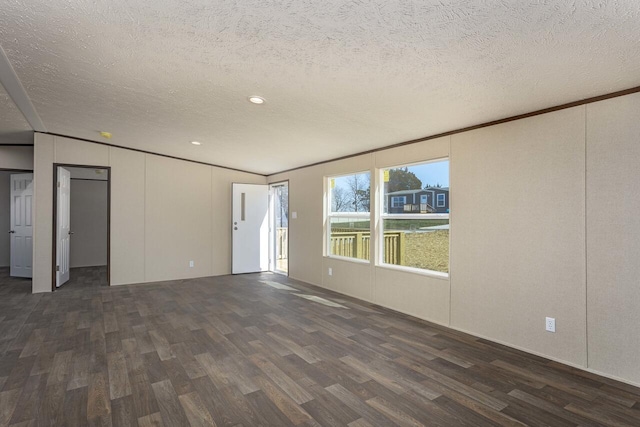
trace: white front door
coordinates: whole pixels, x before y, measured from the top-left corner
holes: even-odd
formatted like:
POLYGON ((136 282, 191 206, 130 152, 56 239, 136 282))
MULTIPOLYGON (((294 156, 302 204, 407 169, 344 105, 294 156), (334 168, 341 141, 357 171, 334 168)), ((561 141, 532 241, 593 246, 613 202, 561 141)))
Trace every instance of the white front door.
POLYGON ((10 226, 10 276, 32 278, 32 272, 33 229, 32 222, 33 189, 33 173, 26 174, 11 174, 11 200, 10 207, 11 211, 10 226))
POLYGON ((241 184, 233 183, 232 188, 232 273, 237 274, 267 271, 269 266, 269 226, 268 222, 269 194, 269 185, 241 184))
POLYGON ((56 287, 59 287, 69 280, 70 233, 70 172, 62 167, 58 167, 57 198, 57 231, 56 272, 56 287))

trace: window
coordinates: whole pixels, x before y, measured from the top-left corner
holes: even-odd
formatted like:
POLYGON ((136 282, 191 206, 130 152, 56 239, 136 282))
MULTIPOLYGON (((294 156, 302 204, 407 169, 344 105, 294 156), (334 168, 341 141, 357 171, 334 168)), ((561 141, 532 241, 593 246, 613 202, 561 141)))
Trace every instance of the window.
POLYGON ((349 175, 329 177, 327 179, 328 196, 327 211, 327 239, 326 252, 328 256, 332 256, 370 260, 370 172, 363 172, 349 175))
POLYGON ((448 274, 449 262, 449 160, 438 160, 430 162, 386 169, 381 171, 381 187, 380 220, 382 231, 379 237, 380 252, 378 262, 382 265, 391 265, 448 274), (396 200, 401 196, 406 202, 399 206, 396 200), (435 194, 435 207, 433 204, 435 194))
POLYGON ((395 196, 391 198, 391 201, 392 207, 403 207, 406 201, 406 196, 395 196))

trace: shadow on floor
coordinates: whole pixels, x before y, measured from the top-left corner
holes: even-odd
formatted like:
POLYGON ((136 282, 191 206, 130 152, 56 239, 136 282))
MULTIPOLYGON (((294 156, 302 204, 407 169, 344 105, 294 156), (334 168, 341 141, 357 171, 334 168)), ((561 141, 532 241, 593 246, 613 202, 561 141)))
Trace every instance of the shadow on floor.
POLYGON ((107 266, 96 266, 94 267, 79 267, 70 269, 70 280, 57 289, 58 291, 67 290, 73 290, 104 287, 108 286, 107 279, 107 266))

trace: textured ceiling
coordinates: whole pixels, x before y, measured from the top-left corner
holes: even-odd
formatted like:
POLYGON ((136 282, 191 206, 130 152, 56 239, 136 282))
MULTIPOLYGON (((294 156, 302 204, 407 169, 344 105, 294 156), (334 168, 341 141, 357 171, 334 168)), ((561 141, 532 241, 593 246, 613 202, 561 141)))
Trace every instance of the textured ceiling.
POLYGON ((5 0, 0 12, 0 42, 49 132, 98 140, 97 130, 113 132, 111 143, 263 173, 277 171, 640 85, 640 3, 636 0, 605 1, 481 0, 438 1, 340 0, 207 0, 171 1, 109 0, 97 1, 5 0), (268 100, 262 107, 251 104, 245 98, 256 93, 268 100), (204 142, 199 148, 189 144, 190 139, 204 142))
POLYGON ((33 133, 31 128, 16 106, 15 106, 2 86, 0 84, 0 145, 9 144, 33 144, 33 133))

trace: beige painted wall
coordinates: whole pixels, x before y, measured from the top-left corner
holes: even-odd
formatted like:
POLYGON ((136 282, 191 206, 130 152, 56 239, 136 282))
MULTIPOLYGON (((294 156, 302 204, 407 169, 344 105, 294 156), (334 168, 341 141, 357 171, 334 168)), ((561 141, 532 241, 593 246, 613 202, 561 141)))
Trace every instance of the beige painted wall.
POLYGON ((32 293, 50 292, 52 288, 52 232, 53 228, 52 221, 53 193, 53 165, 55 161, 55 146, 57 137, 49 135, 36 133, 34 139, 35 144, 34 159, 34 227, 33 233, 34 245, 32 289, 32 293))
POLYGON ((10 265, 10 236, 7 232, 10 228, 10 203, 11 199, 10 194, 10 172, 0 171, 0 267, 6 267, 10 265))
POLYGON ((595 370, 640 384, 640 192, 638 188, 640 178, 640 93, 587 105, 587 263, 589 366, 595 370))
POLYGON ((211 167, 157 156, 148 156, 146 160, 146 188, 145 227, 150 231, 145 234, 145 259, 149 261, 145 266, 145 281, 162 281, 170 277, 183 278, 208 276, 212 274, 212 222, 213 217, 211 196, 212 192, 211 167), (189 260, 194 260, 194 268, 189 267, 189 260))
POLYGON ((10 169, 29 170, 33 169, 33 163, 34 147, 30 146, 4 146, 0 145, 0 169, 10 169))
POLYGON ((290 220, 290 273, 292 277, 479 336, 639 385, 638 355, 640 351, 640 265, 635 259, 640 251, 640 194, 635 187, 640 180, 640 94, 636 94, 374 153, 270 176, 269 182, 289 180, 290 210, 299 216, 290 220), (449 156, 451 164, 451 214, 450 277, 445 279, 323 256, 323 177, 422 161, 449 156), (545 332, 545 316, 556 317, 557 333, 545 332))
POLYGON ((451 208, 453 219, 451 242, 451 326, 582 366, 586 363, 585 213, 584 195, 585 171, 584 149, 585 110, 583 106, 454 135, 451 142, 451 208), (545 332, 545 316, 556 318, 557 333, 545 332))
POLYGON ((145 202, 146 154, 112 147, 110 151, 111 181, 112 190, 111 195, 111 282, 114 285, 145 282, 145 202))
POLYGON ((70 267, 107 266, 107 214, 108 210, 107 201, 107 181, 87 180, 72 179, 70 189, 70 227, 74 233, 71 238, 70 251, 70 267))
POLYGON ((113 285, 157 281, 226 274, 230 273, 230 182, 266 183, 266 177, 244 173, 96 144, 42 134, 35 134, 35 189, 36 193, 34 247, 35 258, 33 292, 47 292, 51 291, 52 227, 52 211, 53 163, 74 164, 111 167, 112 184, 111 229, 111 272, 113 285), (189 268, 188 260, 194 260, 194 268, 189 268))

